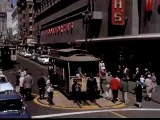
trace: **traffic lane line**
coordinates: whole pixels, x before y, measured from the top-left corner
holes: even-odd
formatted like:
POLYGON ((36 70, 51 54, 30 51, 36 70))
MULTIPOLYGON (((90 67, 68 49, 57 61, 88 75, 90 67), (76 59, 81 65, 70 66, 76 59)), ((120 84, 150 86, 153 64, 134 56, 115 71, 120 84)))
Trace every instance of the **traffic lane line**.
POLYGON ((115 115, 120 117, 121 118, 127 118, 127 117, 118 113, 112 111, 108 111, 111 113, 115 115))
POLYGON ((64 113, 54 114, 46 115, 32 116, 32 118, 45 118, 58 117, 66 116, 75 115, 89 114, 100 113, 104 112, 108 112, 117 116, 121 118, 127 118, 127 117, 120 114, 113 112, 115 111, 109 110, 95 110, 91 111, 84 111, 78 112, 64 113))
POLYGON ((32 116, 32 118, 46 118, 55 117, 59 117, 73 115, 88 114, 94 113, 109 112, 113 114, 122 118, 127 118, 127 116, 122 115, 118 113, 115 112, 120 112, 125 111, 123 112, 128 111, 143 111, 141 112, 148 111, 160 111, 160 109, 148 108, 124 108, 122 109, 113 109, 99 110, 87 111, 79 112, 65 113, 54 114, 46 115, 32 116))

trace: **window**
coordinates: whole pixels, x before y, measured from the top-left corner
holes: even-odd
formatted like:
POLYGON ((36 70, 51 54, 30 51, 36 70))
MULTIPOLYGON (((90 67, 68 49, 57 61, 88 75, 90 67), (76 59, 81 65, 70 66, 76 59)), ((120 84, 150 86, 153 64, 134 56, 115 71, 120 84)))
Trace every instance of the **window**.
POLYGON ((32 31, 29 31, 29 35, 31 36, 32 35, 32 31))
POLYGON ((32 17, 32 14, 30 12, 29 17, 32 17))
POLYGON ((29 9, 32 9, 32 5, 29 5, 29 9))
POLYGON ((32 22, 29 22, 29 26, 32 26, 32 22))

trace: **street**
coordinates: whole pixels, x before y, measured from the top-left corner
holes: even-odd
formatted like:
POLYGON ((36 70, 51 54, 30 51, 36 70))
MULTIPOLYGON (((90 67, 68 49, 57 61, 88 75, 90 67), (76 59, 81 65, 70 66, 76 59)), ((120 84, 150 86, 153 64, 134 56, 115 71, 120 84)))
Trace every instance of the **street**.
MULTIPOLYGON (((46 105, 37 104, 35 101, 36 96, 37 98, 38 93, 37 84, 37 80, 40 76, 41 73, 44 73, 47 77, 47 66, 42 66, 37 63, 34 62, 29 60, 29 59, 18 56, 18 62, 15 66, 14 68, 3 71, 3 72, 13 85, 15 86, 15 78, 16 72, 20 66, 21 67, 24 69, 27 68, 29 72, 31 72, 32 75, 34 79, 34 84, 32 89, 34 98, 30 101, 25 101, 32 116, 32 118, 144 118, 142 117, 149 118, 159 118, 160 116, 159 112, 160 110, 160 105, 158 102, 152 101, 148 102, 148 101, 143 100, 142 104, 142 108, 138 108, 134 106, 135 100, 135 95, 131 93, 129 93, 129 97, 130 103, 122 107, 123 106, 114 107, 102 108, 94 109, 94 107, 90 106, 92 109, 80 109, 82 108, 72 109, 73 108, 68 109, 62 108, 62 110, 60 106, 59 108, 53 106, 53 107, 46 105)), ((65 102, 67 101, 62 101, 65 102)))

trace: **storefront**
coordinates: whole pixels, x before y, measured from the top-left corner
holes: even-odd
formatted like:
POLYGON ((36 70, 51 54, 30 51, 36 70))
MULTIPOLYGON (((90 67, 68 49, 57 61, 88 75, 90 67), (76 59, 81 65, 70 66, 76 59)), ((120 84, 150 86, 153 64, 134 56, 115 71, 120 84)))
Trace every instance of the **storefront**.
POLYGON ((119 57, 122 53, 125 58, 125 63, 133 69, 138 66, 142 66, 142 68, 152 66, 153 71, 158 71, 155 73, 159 74, 160 72, 155 66, 160 64, 157 61, 157 50, 159 47, 158 41, 160 37, 156 37, 160 30, 160 22, 159 24, 160 14, 159 9, 160 4, 159 0, 102 0, 104 1, 98 0, 70 0, 70 2, 62 2, 52 7, 55 7, 41 14, 42 18, 38 21, 40 29, 40 44, 47 45, 51 45, 58 44, 63 45, 59 47, 74 45, 78 45, 78 47, 83 48, 87 43, 87 49, 92 52, 99 56, 104 55, 106 63, 107 63, 110 69, 115 69, 119 63, 119 57), (153 35, 149 39, 144 36, 149 34, 153 35), (136 37, 134 37, 139 35, 143 38, 136 37), (150 51, 152 54, 147 55, 150 51), (125 36, 130 36, 126 39, 125 36), (151 48, 151 50, 148 49, 151 48))

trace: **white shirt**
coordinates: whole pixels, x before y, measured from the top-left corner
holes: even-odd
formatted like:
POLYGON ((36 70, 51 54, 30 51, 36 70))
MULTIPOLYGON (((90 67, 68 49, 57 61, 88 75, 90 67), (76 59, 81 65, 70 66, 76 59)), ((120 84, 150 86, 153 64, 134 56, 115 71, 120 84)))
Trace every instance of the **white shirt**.
POLYGON ((19 80, 19 87, 24 87, 24 83, 25 79, 24 77, 20 77, 19 80))

